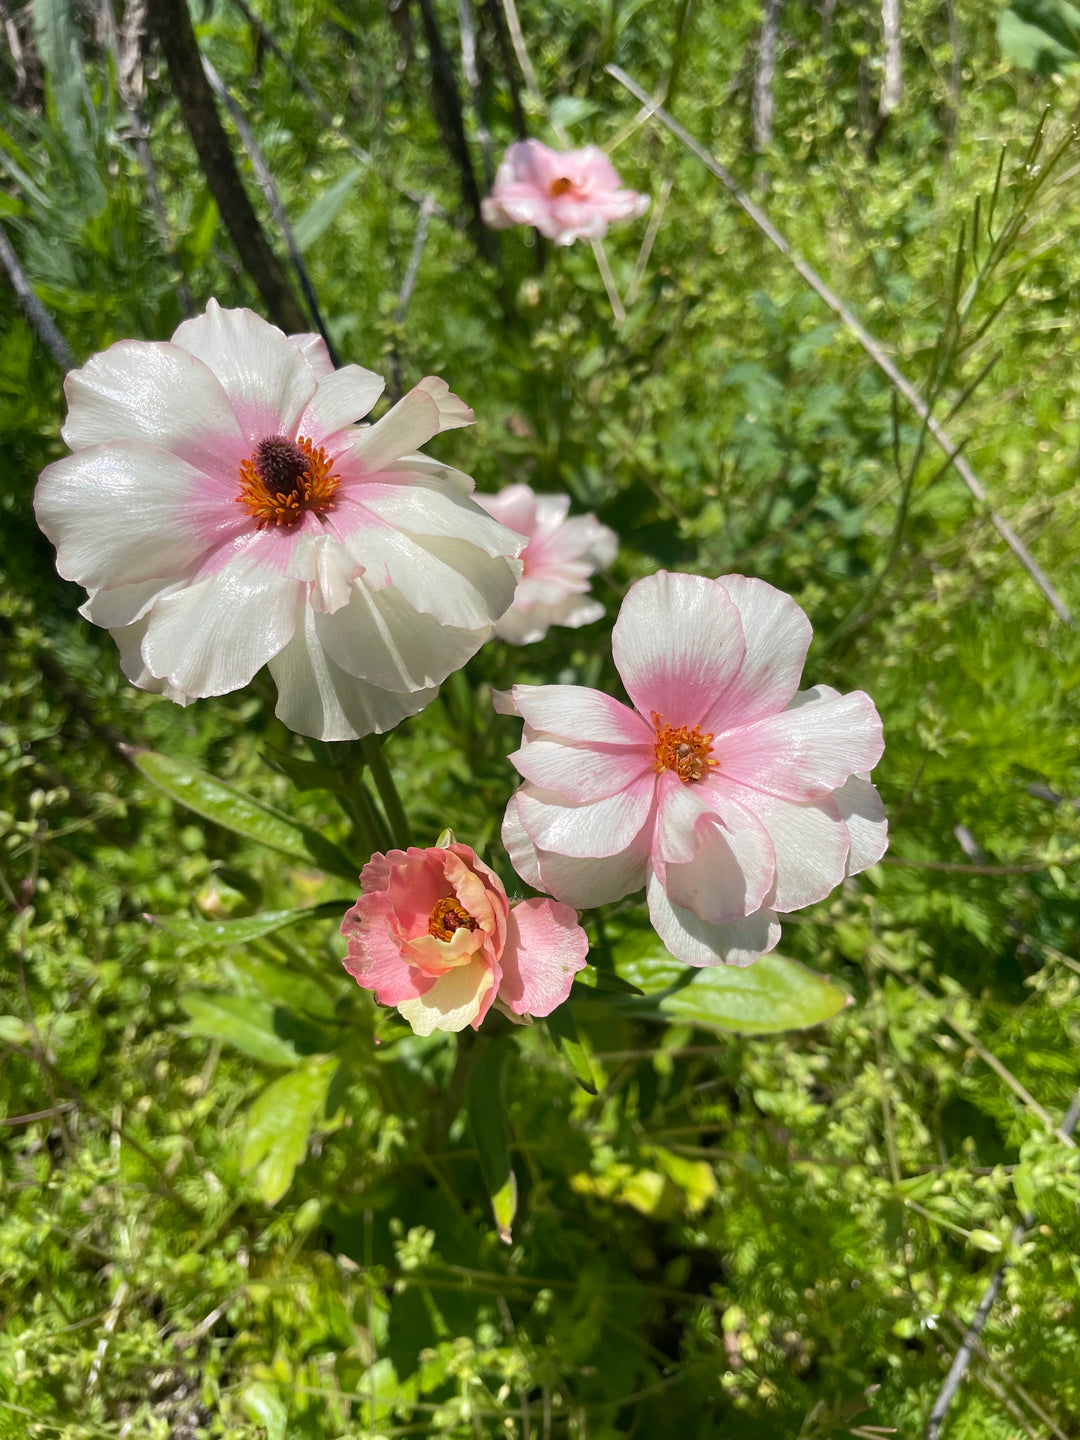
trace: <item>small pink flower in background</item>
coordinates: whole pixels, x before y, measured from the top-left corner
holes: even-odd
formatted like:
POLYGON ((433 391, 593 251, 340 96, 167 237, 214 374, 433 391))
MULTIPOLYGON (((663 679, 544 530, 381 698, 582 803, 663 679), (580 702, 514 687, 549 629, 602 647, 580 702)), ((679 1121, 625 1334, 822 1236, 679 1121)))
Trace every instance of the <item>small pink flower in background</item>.
POLYGON ((576 686, 516 686, 500 706, 524 718, 523 747, 510 758, 526 780, 507 806, 502 839, 520 876, 580 909, 616 900, 645 885, 651 921, 670 953, 690 965, 749 964, 779 942, 778 915, 821 900, 844 878, 876 862, 886 850, 886 823, 880 799, 867 774, 883 750, 880 719, 870 698, 860 691, 843 695, 823 685, 797 694, 812 627, 797 603, 763 581, 734 575, 715 579, 661 572, 632 585, 613 630, 613 658, 635 708, 599 692, 576 686))
POLYGON ((472 479, 416 452, 438 432, 472 423, 472 413, 438 377, 425 378, 375 424, 356 425, 380 397, 384 381, 354 364, 335 371, 319 336, 287 336, 248 310, 224 310, 211 300, 205 315, 181 324, 170 342, 120 341, 67 377, 68 417, 62 433, 73 454, 45 468, 34 498, 39 525, 57 547, 59 572, 90 592, 82 614, 113 632, 131 683, 184 703, 241 688, 266 664, 280 692, 276 714, 295 731, 330 741, 385 731, 432 700, 439 683, 478 649, 514 596, 522 542, 472 502, 472 479))
POLYGON ((524 568, 512 605, 495 626, 496 635, 518 645, 541 640, 551 625, 578 628, 603 616, 605 607, 589 595, 589 578, 598 569, 611 563, 618 549, 618 539, 614 532, 590 514, 568 518, 569 496, 534 493, 528 485, 513 484, 493 496, 476 494, 475 500, 501 524, 529 539, 522 556, 524 568))
POLYGON ((424 849, 413 847, 374 855, 361 874, 361 896, 342 922, 341 931, 349 940, 345 969, 382 1004, 396 1007, 417 1034, 478 1028, 494 1001, 516 1015, 546 1016, 568 997, 575 973, 584 966, 589 943, 573 909, 548 898, 533 898, 510 905, 501 880, 467 845, 452 843, 424 849))
POLYGON ((605 154, 595 146, 559 153, 533 139, 511 145, 498 169, 491 196, 483 201, 482 212, 486 224, 499 230, 518 224, 532 225, 555 244, 566 247, 579 239, 603 239, 610 223, 642 215, 648 209, 649 197, 622 187, 619 176, 605 154))

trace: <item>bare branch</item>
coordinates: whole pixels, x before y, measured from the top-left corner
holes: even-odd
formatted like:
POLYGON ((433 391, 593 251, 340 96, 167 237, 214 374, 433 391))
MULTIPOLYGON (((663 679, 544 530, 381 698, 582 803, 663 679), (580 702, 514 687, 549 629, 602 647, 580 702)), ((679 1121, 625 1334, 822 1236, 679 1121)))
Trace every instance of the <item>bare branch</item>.
POLYGON ((75 367, 75 357, 46 309, 33 290, 18 257, 4 230, 0 225, 0 262, 31 326, 61 369, 67 371, 75 367))
POLYGON ((774 103, 773 90, 778 24, 783 0, 765 0, 765 9, 758 42, 752 94, 751 111, 755 151, 762 154, 772 141, 774 103))

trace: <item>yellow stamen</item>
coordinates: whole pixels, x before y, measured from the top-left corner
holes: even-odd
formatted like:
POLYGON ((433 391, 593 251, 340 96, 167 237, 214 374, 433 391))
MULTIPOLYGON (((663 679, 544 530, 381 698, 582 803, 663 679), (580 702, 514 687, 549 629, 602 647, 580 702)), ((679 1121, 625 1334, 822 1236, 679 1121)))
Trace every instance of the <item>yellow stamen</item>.
POLYGON ((323 449, 302 436, 295 442, 279 436, 270 436, 258 442, 249 458, 240 463, 240 494, 235 498, 255 517, 257 529, 295 525, 301 521, 305 513, 312 512, 320 519, 335 507, 334 495, 340 484, 340 477, 331 473, 331 462, 323 449))
POLYGON ((684 784, 700 782, 717 763, 711 756, 711 748, 714 737, 713 733, 703 733, 699 727, 675 727, 663 723, 663 716, 655 711, 650 716, 656 732, 654 755, 654 767, 657 774, 671 769, 684 784))
POLYGON ((436 902, 429 918, 428 933, 438 940, 451 941, 456 930, 463 928, 474 931, 478 928, 478 922, 452 897, 445 897, 436 902))

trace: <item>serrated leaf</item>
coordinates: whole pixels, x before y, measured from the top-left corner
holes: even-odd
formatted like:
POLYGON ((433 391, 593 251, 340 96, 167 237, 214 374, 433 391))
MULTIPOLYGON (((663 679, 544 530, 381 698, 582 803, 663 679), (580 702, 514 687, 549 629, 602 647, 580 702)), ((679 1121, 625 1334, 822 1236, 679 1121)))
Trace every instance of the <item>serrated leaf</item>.
POLYGON ((470 1070, 466 1088, 466 1106, 469 1124, 500 1239, 509 1245, 512 1237, 511 1231, 517 1205, 517 1185, 510 1158, 510 1133, 505 1110, 505 1071, 510 1052, 506 1044, 481 1038, 472 1043, 484 1048, 470 1070))
POLYGON ((283 1196, 290 1186, 295 1170, 304 1157, 312 1128, 324 1108, 331 1082, 338 1063, 334 1056, 308 1060, 303 1066, 273 1082, 254 1102, 247 1114, 247 1131, 239 1162, 244 1173, 255 1171, 256 1182, 266 1203, 272 1205, 283 1196))
POLYGON ((277 851, 305 865, 314 865, 327 872, 355 881, 357 868, 340 849, 313 830, 186 762, 153 751, 137 750, 132 752, 132 759, 141 772, 169 797, 207 819, 231 831, 277 851))
POLYGON ((292 1041, 279 1033, 275 1027, 277 1008, 268 1001, 225 993, 185 991, 178 998, 190 1018, 185 1030, 192 1034, 228 1042, 245 1054, 266 1064, 291 1067, 299 1062, 300 1055, 292 1041))

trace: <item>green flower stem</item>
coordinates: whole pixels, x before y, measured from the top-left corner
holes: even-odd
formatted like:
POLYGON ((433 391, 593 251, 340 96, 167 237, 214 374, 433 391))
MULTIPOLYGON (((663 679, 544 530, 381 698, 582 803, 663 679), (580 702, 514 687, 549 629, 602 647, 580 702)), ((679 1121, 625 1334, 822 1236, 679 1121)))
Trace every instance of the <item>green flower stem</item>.
POLYGON ((363 754, 373 778, 385 811, 392 840, 398 847, 407 848, 411 842, 411 833, 408 818, 383 750, 382 743, 376 735, 364 736, 360 743, 363 754))

